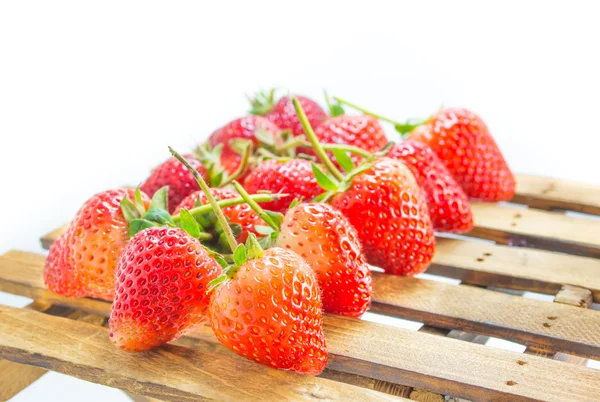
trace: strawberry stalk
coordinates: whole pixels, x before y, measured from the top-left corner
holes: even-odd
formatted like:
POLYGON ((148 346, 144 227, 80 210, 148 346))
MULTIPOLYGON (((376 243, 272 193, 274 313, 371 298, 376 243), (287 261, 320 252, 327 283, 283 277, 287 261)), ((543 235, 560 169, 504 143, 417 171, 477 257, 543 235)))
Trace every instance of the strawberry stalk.
POLYGON ((183 164, 192 174, 207 198, 209 204, 212 208, 223 231, 225 237, 230 248, 234 254, 238 246, 235 237, 227 220, 216 200, 211 194, 209 186, 198 172, 191 166, 187 160, 173 149, 169 146, 169 150, 173 156, 183 164))
POLYGON ((242 198, 252 209, 255 212, 273 229, 276 231, 280 231, 280 225, 277 225, 270 214, 261 207, 260 207, 258 203, 252 199, 251 195, 243 188, 239 182, 233 180, 233 185, 242 198))
POLYGON ((389 118, 375 113, 357 105, 345 100, 338 97, 333 97, 338 103, 347 105, 365 114, 370 115, 380 120, 388 122, 394 125, 394 127, 404 138, 409 133, 415 128, 427 122, 430 118, 422 119, 410 119, 404 122, 399 122, 395 120, 389 118))
MULTIPOLYGON (((268 202, 276 200, 283 197, 288 196, 288 194, 254 194, 249 196, 252 201, 257 202, 268 202)), ((224 208, 241 204, 247 203, 247 201, 241 197, 236 198, 221 200, 217 201, 217 205, 221 208, 224 208)), ((190 214, 195 218, 199 216, 203 215, 213 210, 213 207, 209 204, 205 204, 207 205, 202 205, 189 210, 190 214)), ((180 213, 172 216, 172 218, 175 223, 179 222, 181 219, 180 213)))
MULTIPOLYGON (((323 143, 321 145, 324 150, 329 151, 338 150, 351 153, 366 158, 367 158, 373 155, 370 152, 362 148, 356 146, 345 144, 323 143)), ((292 140, 287 142, 281 146, 276 149, 277 154, 289 149, 293 148, 302 147, 311 147, 312 145, 310 142, 305 140, 301 137, 294 137, 292 140)))
POLYGON ((292 97, 292 102, 296 111, 299 120, 304 130, 306 135, 318 157, 323 163, 329 172, 339 181, 344 181, 344 176, 337 168, 333 163, 322 146, 319 142, 314 131, 311 126, 303 109, 300 103, 296 97, 292 97))

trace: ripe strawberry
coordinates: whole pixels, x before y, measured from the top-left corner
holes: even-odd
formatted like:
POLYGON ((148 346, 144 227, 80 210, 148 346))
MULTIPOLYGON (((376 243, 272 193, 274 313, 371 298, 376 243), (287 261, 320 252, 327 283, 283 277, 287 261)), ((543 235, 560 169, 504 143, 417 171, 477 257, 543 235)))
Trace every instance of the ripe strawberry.
MULTIPOLYGON (((274 99, 275 90, 271 90, 268 94, 264 93, 259 93, 251 102, 252 108, 250 113, 256 115, 263 115, 278 126, 281 130, 290 129, 295 136, 304 134, 304 130, 298 119, 293 105, 289 97, 285 96, 281 98, 275 104, 274 99)), ((298 96, 300 102, 312 127, 318 127, 327 117, 326 112, 314 101, 306 97, 298 96)))
POLYGON ((68 297, 81 297, 88 296, 111 301, 114 296, 114 274, 117 260, 129 238, 129 224, 121 209, 120 204, 125 197, 139 204, 140 208, 147 208, 150 202, 146 194, 140 193, 138 202, 135 198, 135 191, 130 189, 107 190, 94 196, 85 202, 74 218, 67 232, 60 237, 51 248, 45 265, 44 280, 50 290, 68 297))
MULTIPOLYGON (((141 186, 141 190, 151 196, 159 189, 168 185, 168 210, 172 211, 180 204, 183 199, 197 188, 195 180, 189 171, 178 161, 174 158, 170 158, 153 170, 150 176, 141 186)), ((198 159, 192 153, 185 156, 197 171, 206 177, 207 173, 206 169, 198 159)))
POLYGON ((347 190, 333 196, 330 204, 340 210, 356 229, 369 263, 383 268, 386 272, 401 275, 413 275, 424 271, 428 266, 434 254, 435 238, 426 203, 414 177, 408 168, 400 162, 389 158, 379 158, 374 161, 371 167, 353 177, 347 190))
POLYGON ((267 210, 278 212, 284 212, 295 198, 300 198, 306 200, 310 200, 323 192, 319 186, 314 176, 310 162, 302 159, 295 159, 284 162, 273 160, 268 160, 263 162, 250 172, 244 181, 244 186, 251 195, 260 191, 282 192, 290 196, 278 200, 261 204, 267 210))
POLYGON ((328 358, 322 326, 322 304, 315 274, 303 259, 295 253, 279 248, 272 248, 264 251, 264 255, 250 260, 241 265, 232 278, 216 288, 212 297, 209 312, 213 330, 218 340, 235 353, 255 361, 275 368, 317 376, 324 369, 328 358))
POLYGON ((241 155, 232 148, 230 142, 236 139, 250 140, 256 148, 260 143, 259 136, 266 134, 274 137, 280 135, 280 130, 275 124, 265 117, 253 115, 235 119, 216 131, 209 137, 208 142, 213 148, 223 143, 223 148, 220 155, 221 161, 221 166, 231 175, 239 166, 241 159, 241 155), (262 130, 262 133, 257 133, 258 130, 262 130))
POLYGON ((301 255, 316 273, 321 291, 324 311, 332 313, 356 317, 362 316, 369 306, 372 292, 371 275, 369 268, 366 263, 356 231, 340 211, 325 203, 309 203, 299 205, 287 211, 279 234, 275 243, 277 247, 285 248, 301 255))
POLYGON ((294 99, 294 105, 310 141, 319 157, 333 177, 327 176, 317 168, 314 172, 319 184, 329 191, 319 196, 318 200, 329 200, 330 204, 342 212, 356 229, 368 262, 379 266, 389 273, 404 275, 413 275, 424 271, 433 257, 435 241, 432 225, 423 196, 412 173, 402 162, 385 157, 379 157, 361 166, 344 176, 331 161, 305 118, 301 105, 294 99))
POLYGON ((110 315, 110 339, 113 344, 128 352, 144 351, 176 339, 205 320, 209 301, 207 290, 209 282, 220 275, 222 269, 197 240, 180 228, 152 227, 139 232, 130 241, 119 260, 116 275, 116 295, 110 315))
POLYGON ((484 122, 475 114, 465 109, 459 108, 446 108, 441 110, 433 116, 425 123, 415 128, 409 135, 410 139, 424 142, 429 145, 442 161, 469 197, 491 202, 511 200, 515 192, 516 181, 502 154, 484 122))
MULTIPOLYGON (((255 229, 255 225, 266 225, 263 221, 251 208, 248 204, 245 203, 223 208, 223 212, 228 219, 230 224, 237 224, 241 226, 242 232, 235 238, 240 242, 245 242, 249 233, 258 234, 255 229)), ((174 214, 178 214, 181 208, 190 209, 194 208, 198 202, 202 205, 208 204, 207 198, 202 191, 196 191, 185 198, 175 210, 174 214)), ((220 188, 210 188, 211 194, 217 199, 221 200, 237 198, 238 194, 230 189, 220 188)))
POLYGON ((72 262, 70 258, 70 254, 66 244, 70 231, 66 231, 52 245, 46 260, 43 274, 45 283, 50 291, 60 294, 67 297, 83 297, 86 295, 82 286, 79 286, 75 280, 75 275, 72 262))
POLYGON ((473 226, 473 217, 468 198, 442 162, 427 144, 412 140, 407 140, 400 143, 394 144, 385 156, 402 161, 411 171, 425 195, 431 219, 435 230, 443 232, 462 233, 470 231, 473 226))
MULTIPOLYGON (((380 151, 388 142, 384 131, 377 119, 369 115, 342 115, 329 118, 315 129, 315 133, 320 142, 331 144, 346 144, 356 146, 370 152, 380 151)), ((353 154, 351 157, 355 163, 363 159, 353 154)))

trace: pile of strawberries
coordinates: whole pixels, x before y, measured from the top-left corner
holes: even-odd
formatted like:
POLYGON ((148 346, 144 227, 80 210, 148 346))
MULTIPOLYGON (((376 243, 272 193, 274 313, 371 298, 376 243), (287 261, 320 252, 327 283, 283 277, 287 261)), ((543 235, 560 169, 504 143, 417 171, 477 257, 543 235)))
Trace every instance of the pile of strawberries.
POLYGON ((183 156, 171 149, 172 157, 157 167, 138 189, 107 190, 92 197, 81 207, 67 231, 51 246, 43 277, 49 289, 64 296, 101 298, 113 302, 110 323, 110 340, 128 353, 144 351, 176 339, 208 319, 218 340, 237 354, 275 368, 315 375, 324 370, 328 357, 322 325, 323 312, 359 318, 369 309, 372 290, 370 264, 396 275, 413 275, 423 272, 431 262, 435 247, 435 232, 467 233, 474 225, 469 198, 490 202, 509 200, 515 192, 515 180, 484 122, 471 111, 457 108, 444 108, 425 120, 400 123, 374 114, 339 98, 327 99, 329 114, 313 101, 301 96, 276 98, 273 90, 253 98, 251 115, 236 119, 215 131, 204 145, 183 156), (379 120, 392 122, 405 139, 395 143, 388 141, 379 120), (344 115, 344 105, 360 110, 363 115, 344 115))

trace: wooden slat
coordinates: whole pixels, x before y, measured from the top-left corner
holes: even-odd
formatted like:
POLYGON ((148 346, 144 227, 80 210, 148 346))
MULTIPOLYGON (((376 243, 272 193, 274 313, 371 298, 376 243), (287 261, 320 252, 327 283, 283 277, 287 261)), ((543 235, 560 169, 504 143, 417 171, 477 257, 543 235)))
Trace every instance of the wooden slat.
MULTIPOLYGON (((483 334, 518 341, 529 345, 596 358, 600 357, 600 312, 580 309, 569 306, 524 298, 464 285, 454 285, 433 281, 373 273, 373 311, 423 322, 434 326, 483 334), (558 317, 550 328, 546 326, 549 316, 558 317)), ((51 301, 56 304, 65 305, 100 314, 109 314, 109 304, 99 300, 66 298, 46 290, 41 278, 42 260, 34 258, 28 253, 13 251, 0 258, 0 290, 51 301)))
POLYGON ((578 255, 600 258, 600 220, 595 220, 578 217, 568 216, 560 213, 529 209, 506 205, 479 203, 472 203, 475 227, 468 235, 474 237, 489 239, 501 244, 531 247, 563 252, 578 255))
POLYGON ((580 212, 589 214, 600 215, 600 185, 594 185, 539 176, 520 174, 516 176, 517 182, 517 190, 512 202, 524 204, 537 208, 548 209, 559 209, 580 212))
POLYGON ((252 362, 245 359, 169 345, 139 354, 128 354, 117 349, 109 343, 108 332, 105 328, 26 310, 0 306, 0 355, 4 358, 17 362, 39 366, 86 380, 165 400, 193 401, 198 400, 311 400, 326 398, 343 401, 353 399, 398 400, 398 398, 364 389, 323 379, 282 372, 252 362))
MULTIPOLYGON (((452 339, 351 319, 327 315, 323 323, 331 356, 329 369, 398 384, 405 384, 410 386, 472 399, 490 398, 507 399, 522 397, 552 400, 561 400, 567 396, 565 389, 557 383, 548 384, 548 373, 561 373, 561 382, 570 388, 577 388, 577 398, 584 400, 600 390, 600 373, 590 369, 579 371, 555 365, 562 363, 531 357, 524 357, 520 354, 490 348, 452 339), (526 361, 525 365, 517 364, 516 361, 526 361)), ((215 339, 209 327, 204 327, 188 335, 214 343, 215 339)), ((108 313, 109 303, 101 302, 107 307, 104 312, 108 313)), ((3 259, 0 266, 7 266, 3 259)), ((28 265, 21 264, 22 268, 28 265)))
POLYGON ((550 294, 556 294, 564 284, 568 284, 586 288, 591 290, 595 302, 600 301, 600 259, 582 257, 531 249, 489 244, 477 241, 468 241, 448 239, 438 239, 433 263, 427 272, 459 279, 469 283, 485 286, 492 286, 550 294))

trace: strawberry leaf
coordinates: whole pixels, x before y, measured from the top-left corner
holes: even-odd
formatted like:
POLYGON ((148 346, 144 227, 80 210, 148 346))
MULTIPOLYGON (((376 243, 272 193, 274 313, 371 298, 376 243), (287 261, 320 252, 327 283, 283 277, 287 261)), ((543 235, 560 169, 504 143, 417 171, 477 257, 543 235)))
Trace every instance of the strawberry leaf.
POLYGON ((333 149, 332 151, 333 153, 335 158, 344 171, 348 173, 355 169, 355 166, 352 160, 345 151, 344 151, 340 149, 333 149))
POLYGON ((333 118, 334 117, 340 116, 345 114, 345 111, 342 106, 338 103, 335 103, 330 105, 330 114, 333 118))
POLYGON ((200 227, 198 223, 187 209, 180 209, 180 215, 181 217, 180 222, 181 228, 189 234, 196 239, 200 237, 200 233, 201 231, 200 227))
POLYGON ((153 227, 158 225, 154 222, 144 219, 135 219, 129 222, 129 236, 132 237, 139 232, 145 229, 153 227))
POLYGON ((150 209, 161 209, 167 211, 168 209, 168 186, 165 186, 156 191, 151 200, 150 209))
POLYGON ((318 184, 324 189, 330 191, 336 191, 338 188, 338 184, 325 174, 320 169, 316 164, 312 163, 312 170, 318 184))
POLYGON ((271 228, 273 227, 259 225, 255 225, 255 231, 260 234, 266 236, 270 235, 271 233, 275 232, 275 229, 271 228))
POLYGON ((143 217, 145 220, 149 220, 161 224, 174 223, 171 216, 166 209, 153 208, 151 207, 148 211, 143 217))
POLYGON ((120 207, 123 215, 127 221, 127 222, 131 222, 132 220, 137 219, 141 216, 138 211, 134 205, 128 197, 124 197, 120 203, 120 207))
MULTIPOLYGON (((252 233, 250 233, 246 242, 246 257, 249 259, 254 259, 262 257, 264 254, 263 250, 257 240, 256 236, 252 233)), ((234 260, 235 258, 235 252, 234 254, 234 260)))
POLYGON ((236 266, 241 266, 246 263, 247 259, 247 253, 245 245, 239 243, 234 252, 233 258, 236 266))
POLYGON ((224 274, 212 280, 208 283, 208 291, 210 292, 217 288, 218 287, 223 283, 228 280, 229 280, 229 277, 225 274, 224 274))
POLYGON ((302 201, 302 199, 297 197, 289 204, 288 210, 293 208, 300 204, 302 201))
POLYGON ((280 227, 283 222, 284 219, 284 215, 280 213, 267 210, 264 210, 264 212, 275 226, 280 227))
POLYGON ((134 203, 136 208, 140 215, 140 217, 144 215, 146 211, 144 202, 143 201, 141 191, 139 187, 137 187, 134 194, 134 203))

